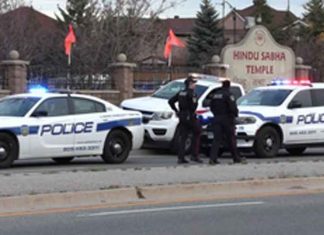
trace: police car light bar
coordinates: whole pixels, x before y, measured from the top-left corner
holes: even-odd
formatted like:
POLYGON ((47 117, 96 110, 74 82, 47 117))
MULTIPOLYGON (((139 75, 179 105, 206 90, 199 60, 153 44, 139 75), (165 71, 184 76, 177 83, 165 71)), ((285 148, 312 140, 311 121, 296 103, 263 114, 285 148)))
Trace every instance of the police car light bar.
POLYGON ((298 80, 290 80, 278 79, 274 79, 274 81, 273 79, 269 85, 275 86, 284 85, 288 85, 305 86, 312 86, 311 81, 306 79, 298 80))
POLYGON ((220 77, 215 76, 211 75, 196 73, 189 73, 189 76, 191 76, 197 79, 203 80, 214 81, 220 81, 220 77))
POLYGON ((34 85, 36 86, 31 86, 29 89, 29 93, 36 94, 44 94, 48 92, 48 89, 47 88, 40 85, 34 85))

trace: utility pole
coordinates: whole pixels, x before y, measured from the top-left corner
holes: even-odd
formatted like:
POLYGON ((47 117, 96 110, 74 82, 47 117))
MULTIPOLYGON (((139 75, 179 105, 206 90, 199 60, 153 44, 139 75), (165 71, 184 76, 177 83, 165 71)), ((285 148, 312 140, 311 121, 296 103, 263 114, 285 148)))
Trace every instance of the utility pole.
POLYGON ((225 5, 227 4, 232 11, 233 13, 233 40, 234 44, 236 41, 237 27, 236 22, 238 17, 239 18, 244 21, 245 19, 237 12, 235 7, 228 1, 226 0, 222 0, 222 3, 217 3, 215 4, 222 5, 222 9, 223 25, 223 36, 225 40, 225 5))
POLYGON ((222 5, 222 11, 223 25, 223 30, 225 27, 225 1, 227 0, 223 0, 222 5))

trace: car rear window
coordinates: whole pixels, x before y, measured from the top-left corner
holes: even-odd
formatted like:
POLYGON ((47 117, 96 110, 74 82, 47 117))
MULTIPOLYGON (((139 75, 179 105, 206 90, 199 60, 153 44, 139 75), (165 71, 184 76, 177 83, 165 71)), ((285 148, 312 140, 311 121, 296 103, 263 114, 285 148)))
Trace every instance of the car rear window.
MULTIPOLYGON (((168 99, 169 99, 179 92, 185 88, 184 82, 177 81, 173 81, 164 86, 153 94, 152 96, 157 98, 168 99)), ((195 90, 195 92, 198 98, 206 91, 208 87, 206 86, 198 85, 197 83, 195 90)))

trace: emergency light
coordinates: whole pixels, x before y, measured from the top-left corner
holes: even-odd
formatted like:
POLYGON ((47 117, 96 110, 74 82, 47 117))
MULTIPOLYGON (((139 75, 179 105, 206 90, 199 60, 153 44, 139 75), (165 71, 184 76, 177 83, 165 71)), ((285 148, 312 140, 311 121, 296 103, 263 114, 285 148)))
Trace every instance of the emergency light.
POLYGON ((36 94, 44 94, 48 92, 48 89, 47 88, 40 85, 34 85, 36 86, 31 86, 29 89, 29 93, 36 94))
POLYGON ((271 86, 288 85, 307 86, 311 86, 311 81, 307 79, 295 80, 287 80, 279 78, 275 78, 277 79, 273 79, 270 84, 271 86))

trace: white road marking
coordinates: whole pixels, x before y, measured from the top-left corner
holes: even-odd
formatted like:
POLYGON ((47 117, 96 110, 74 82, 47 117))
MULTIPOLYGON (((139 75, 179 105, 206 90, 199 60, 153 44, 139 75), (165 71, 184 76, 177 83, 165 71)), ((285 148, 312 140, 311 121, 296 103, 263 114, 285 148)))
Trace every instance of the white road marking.
POLYGON ((228 203, 212 204, 202 205, 184 206, 164 207, 153 208, 143 209, 123 210, 117 211, 103 212, 84 214, 79 215, 76 217, 92 217, 100 216, 121 215, 130 214, 141 213, 156 212, 175 211, 184 210, 203 209, 214 208, 225 207, 244 206, 248 206, 261 205, 265 203, 261 201, 256 201, 254 202, 246 202, 228 203))

